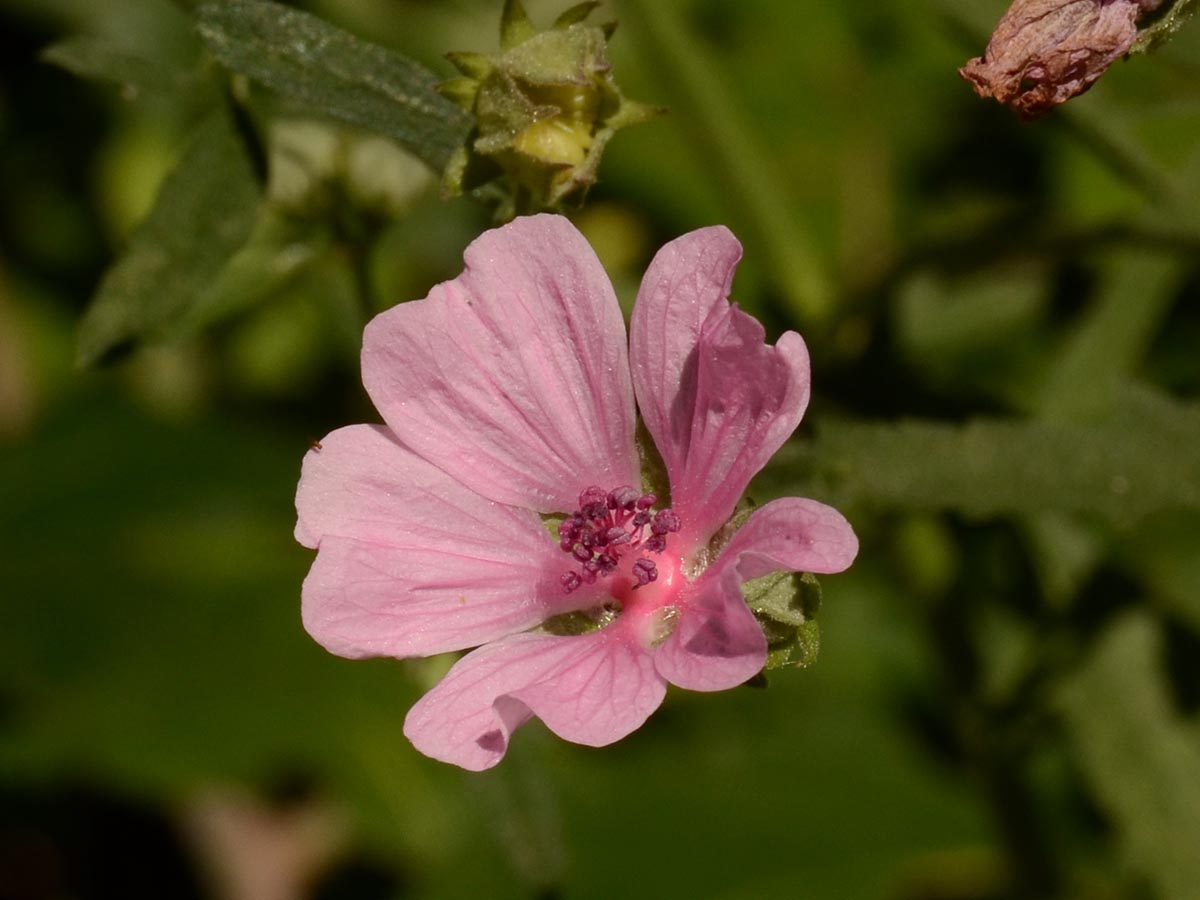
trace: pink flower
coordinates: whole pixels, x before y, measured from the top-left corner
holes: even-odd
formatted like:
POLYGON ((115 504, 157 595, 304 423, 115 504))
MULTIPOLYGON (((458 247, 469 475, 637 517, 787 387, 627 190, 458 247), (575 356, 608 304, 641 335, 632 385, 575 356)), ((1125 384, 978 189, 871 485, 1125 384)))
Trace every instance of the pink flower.
POLYGON ((701 692, 739 685, 763 669, 768 650, 763 632, 740 592, 742 582, 779 570, 833 573, 847 568, 857 552, 857 539, 840 513, 811 499, 783 498, 764 505, 714 554, 708 542, 730 518, 748 483, 797 426, 809 399, 809 361, 804 341, 792 331, 766 346, 762 325, 726 299, 742 248, 725 227, 698 229, 660 250, 641 284, 626 346, 625 326, 612 288, 591 247, 566 219, 539 214, 487 232, 466 249, 464 273, 417 300, 380 313, 365 329, 362 359, 364 385, 387 426, 357 425, 336 430, 306 455, 297 495, 297 540, 319 552, 303 587, 302 615, 307 631, 330 652, 349 657, 414 657, 472 648, 408 714, 404 731, 420 752, 477 771, 501 760, 513 730, 534 715, 561 738, 587 745, 604 746, 635 731, 662 702, 668 683, 701 692), (634 398, 670 479, 670 508, 642 489, 634 398), (576 610, 588 613, 600 627, 571 635, 538 626, 576 610), (553 534, 541 516, 566 516, 553 534))

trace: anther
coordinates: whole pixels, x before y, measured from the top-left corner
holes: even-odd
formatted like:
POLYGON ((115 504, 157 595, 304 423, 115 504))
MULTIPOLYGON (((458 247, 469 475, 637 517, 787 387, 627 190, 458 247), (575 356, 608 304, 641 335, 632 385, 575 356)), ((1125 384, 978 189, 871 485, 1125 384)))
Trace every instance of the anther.
POLYGON ((595 503, 607 503, 607 493, 602 488, 593 485, 584 489, 579 496, 579 505, 581 509, 595 503))
MULTIPOLYGON (((681 519, 670 509, 652 511, 658 497, 651 493, 639 494, 635 488, 626 485, 607 491, 595 486, 586 487, 579 495, 579 508, 559 524, 557 530, 560 548, 571 555, 580 568, 560 576, 560 581, 568 594, 583 584, 594 584, 599 577, 612 575, 622 567, 623 556, 635 552, 654 554, 665 551, 669 534, 681 531, 681 519)), ((642 556, 631 565, 630 572, 637 588, 650 583, 658 578, 656 563, 642 556)))
POLYGON ((651 529, 652 533, 658 535, 663 535, 670 533, 679 532, 681 525, 681 520, 671 509, 665 509, 655 513, 651 529))
POLYGON ((608 496, 608 504, 609 508, 615 510, 619 509, 628 511, 633 509, 639 499, 638 492, 633 488, 629 486, 623 486, 610 492, 608 496))
POLYGON ((580 512, 585 519, 598 520, 605 518, 608 512, 608 492, 596 486, 590 486, 579 494, 580 512))
POLYGON ((618 526, 612 526, 604 532, 604 542, 608 545, 617 545, 625 543, 630 540, 629 534, 622 528, 618 526))
POLYGON ((643 558, 639 558, 633 565, 631 572, 637 581, 635 588, 645 585, 657 579, 657 570, 656 565, 653 561, 643 558))

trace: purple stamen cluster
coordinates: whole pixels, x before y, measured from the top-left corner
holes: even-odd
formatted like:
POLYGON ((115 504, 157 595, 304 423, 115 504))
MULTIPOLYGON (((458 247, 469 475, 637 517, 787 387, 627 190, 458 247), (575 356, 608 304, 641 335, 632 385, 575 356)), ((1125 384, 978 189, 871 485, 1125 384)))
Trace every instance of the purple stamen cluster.
MULTIPOLYGON (((607 492, 592 485, 579 494, 579 508, 559 525, 560 548, 581 564, 580 571, 568 571, 559 579, 568 594, 584 583, 593 584, 598 577, 610 575, 615 570, 622 555, 635 549, 658 554, 665 549, 668 534, 678 532, 681 526, 680 518, 670 509, 650 512, 658 497, 651 493, 641 494, 631 486, 623 486, 607 492)), ((657 566, 651 559, 638 558, 630 571, 636 580, 635 589, 657 579, 657 566)))

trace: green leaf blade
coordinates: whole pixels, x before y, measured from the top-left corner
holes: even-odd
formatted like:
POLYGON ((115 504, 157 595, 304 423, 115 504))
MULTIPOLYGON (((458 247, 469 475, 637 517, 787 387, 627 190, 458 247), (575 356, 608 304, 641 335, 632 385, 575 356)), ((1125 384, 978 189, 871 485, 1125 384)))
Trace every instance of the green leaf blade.
POLYGON ((1156 895, 1167 900, 1188 900, 1200 882, 1200 854, 1196 851, 1200 830, 1200 745, 1194 725, 1179 715, 1171 703, 1159 665, 1161 638, 1152 621, 1136 613, 1121 620, 1108 631, 1080 672, 1065 687, 1061 706, 1086 774, 1103 807, 1114 818, 1127 861, 1157 887, 1156 895))
POLYGON ((40 55, 42 61, 54 65, 82 78, 110 81, 129 89, 140 91, 166 91, 186 76, 184 72, 167 68, 142 56, 128 52, 104 40, 87 36, 75 36, 55 43, 45 48, 40 55))
POLYGON ((219 63, 286 97, 338 121, 388 136, 402 144, 438 172, 444 169, 455 149, 462 144, 471 126, 472 118, 438 91, 436 74, 394 52, 361 40, 313 16, 264 0, 238 0, 203 5, 197 12, 197 30, 219 63))
POLYGON ((215 111, 199 125, 177 165, 166 178, 151 212, 131 237, 127 250, 106 274, 79 327, 78 360, 82 366, 93 365, 133 340, 170 337, 249 237, 255 224, 261 191, 242 142, 224 110, 215 111))

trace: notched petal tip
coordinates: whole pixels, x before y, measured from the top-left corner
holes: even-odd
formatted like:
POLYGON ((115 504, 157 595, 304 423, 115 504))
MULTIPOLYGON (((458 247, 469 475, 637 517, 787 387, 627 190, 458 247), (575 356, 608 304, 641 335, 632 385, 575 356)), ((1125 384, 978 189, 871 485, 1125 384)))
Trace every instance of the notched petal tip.
POLYGON ((680 414, 688 428, 682 461, 671 471, 672 497, 689 524, 688 543, 704 543, 730 517, 749 483, 793 432, 807 409, 810 392, 809 357, 805 343, 796 332, 786 332, 775 346, 766 343, 763 325, 733 304, 716 308, 703 325, 695 353, 695 375, 687 404, 680 404, 680 414))
POLYGON ((723 577, 728 570, 735 570, 744 582, 777 571, 811 572, 817 574, 836 574, 848 568, 857 556, 859 544, 851 525, 839 511, 825 504, 805 498, 780 498, 757 509, 727 543, 706 577, 723 577))
POLYGON ((297 514, 294 536, 298 543, 310 549, 317 549, 321 538, 329 530, 331 506, 339 501, 335 496, 341 492, 340 487, 364 469, 362 460, 385 457, 400 451, 387 429, 379 425, 359 424, 339 428, 312 444, 302 458, 300 475, 294 501, 297 514))
POLYGON ((568 637, 530 633, 515 635, 473 651, 457 663, 445 678, 414 706, 405 721, 405 734, 417 749, 428 756, 472 770, 481 770, 495 765, 505 753, 513 730, 536 714, 550 730, 563 739, 589 746, 604 746, 631 734, 662 703, 666 685, 656 674, 652 660, 618 626, 584 635, 568 637))

